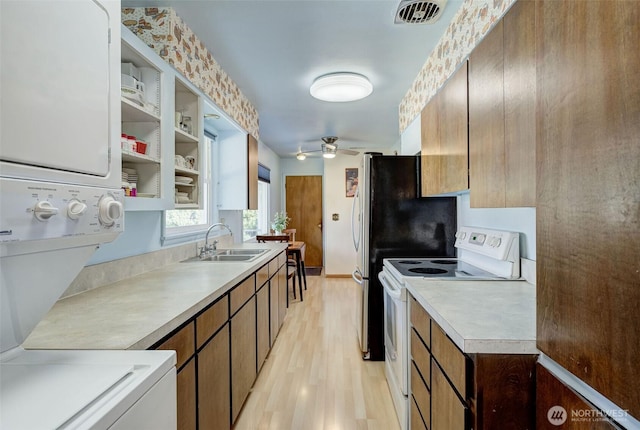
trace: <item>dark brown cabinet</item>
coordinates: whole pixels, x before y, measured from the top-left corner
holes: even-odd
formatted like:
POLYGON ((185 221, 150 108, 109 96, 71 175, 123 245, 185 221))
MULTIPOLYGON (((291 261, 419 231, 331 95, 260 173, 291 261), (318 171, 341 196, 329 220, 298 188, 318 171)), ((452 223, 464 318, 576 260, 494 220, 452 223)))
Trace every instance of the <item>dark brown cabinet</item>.
POLYGON ((257 351, 257 370, 260 370, 270 349, 270 314, 268 274, 268 265, 263 267, 260 272, 266 273, 266 279, 262 276, 258 276, 258 279, 263 280, 256 293, 256 323, 257 351))
POLYGON ((443 87, 424 108, 421 115, 421 158, 422 196, 427 196, 464 190, 468 189, 468 123, 467 62, 464 62, 457 72, 451 77, 443 87))
MULTIPOLYGON (((537 345, 541 351, 633 416, 640 419, 640 391, 633 384, 640 379, 638 356, 640 341, 638 306, 640 302, 640 205, 640 78, 640 54, 637 43, 640 38, 640 1, 538 1, 536 22, 538 103, 543 109, 538 115, 537 176, 537 345)), ((538 391, 549 389, 539 384, 538 391)))
POLYGON ((471 207, 512 207, 535 206, 535 175, 536 121, 535 1, 518 1, 485 37, 472 53, 469 60, 469 129, 470 199, 471 207))
POLYGON ((230 391, 230 376, 229 323, 225 323, 223 327, 198 353, 198 416, 200 429, 228 430, 230 426, 230 404, 231 398, 230 391))
POLYGON ((256 320, 255 297, 252 296, 250 300, 234 315, 231 318, 231 394, 232 422, 235 422, 236 419, 257 375, 256 364, 256 320))

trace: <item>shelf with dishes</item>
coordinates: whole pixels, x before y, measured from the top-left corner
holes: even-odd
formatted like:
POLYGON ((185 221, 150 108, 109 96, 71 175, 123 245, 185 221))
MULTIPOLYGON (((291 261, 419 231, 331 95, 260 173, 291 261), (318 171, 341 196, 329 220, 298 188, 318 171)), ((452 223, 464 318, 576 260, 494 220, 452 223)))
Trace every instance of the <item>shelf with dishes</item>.
POLYGON ((175 175, 175 200, 176 208, 184 208, 188 207, 191 208, 198 207, 198 177, 178 175, 175 175))

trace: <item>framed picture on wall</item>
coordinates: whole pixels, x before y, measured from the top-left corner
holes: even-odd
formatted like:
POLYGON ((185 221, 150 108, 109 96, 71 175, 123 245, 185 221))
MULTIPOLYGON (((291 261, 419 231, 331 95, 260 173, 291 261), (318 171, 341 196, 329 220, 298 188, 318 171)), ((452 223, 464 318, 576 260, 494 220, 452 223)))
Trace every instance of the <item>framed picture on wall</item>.
POLYGON ((346 197, 354 197, 355 193, 358 183, 358 168, 345 168, 346 197))

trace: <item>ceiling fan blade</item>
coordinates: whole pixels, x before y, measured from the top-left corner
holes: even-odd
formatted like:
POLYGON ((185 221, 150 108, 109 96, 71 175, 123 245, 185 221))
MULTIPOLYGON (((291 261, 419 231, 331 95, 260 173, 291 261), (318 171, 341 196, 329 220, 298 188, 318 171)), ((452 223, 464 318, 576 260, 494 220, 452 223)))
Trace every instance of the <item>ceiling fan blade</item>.
POLYGON ((359 154, 359 152, 357 151, 352 150, 348 149, 337 149, 337 152, 348 155, 350 155, 354 156, 359 154))

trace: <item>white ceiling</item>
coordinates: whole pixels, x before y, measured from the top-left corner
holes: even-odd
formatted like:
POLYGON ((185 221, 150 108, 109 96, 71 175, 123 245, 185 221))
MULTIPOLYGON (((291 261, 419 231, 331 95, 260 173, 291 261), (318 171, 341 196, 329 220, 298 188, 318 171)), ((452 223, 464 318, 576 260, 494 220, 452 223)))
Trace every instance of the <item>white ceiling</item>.
POLYGON ((399 142, 398 107, 428 57, 464 0, 448 0, 443 15, 435 24, 394 24, 394 17, 400 0, 176 0, 171 1, 145 0, 122 0, 122 6, 171 6, 204 43, 217 61, 258 111, 261 141, 282 157, 294 157, 298 151, 319 150, 322 136, 334 135, 339 137, 338 145, 342 148, 388 148, 399 142), (374 85, 374 92, 363 100, 344 103, 330 103, 317 100, 310 96, 309 87, 315 78, 324 74, 345 71, 356 72, 367 76, 374 85))

